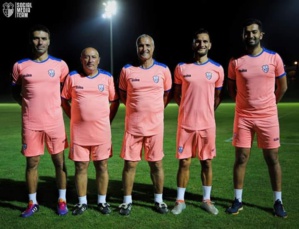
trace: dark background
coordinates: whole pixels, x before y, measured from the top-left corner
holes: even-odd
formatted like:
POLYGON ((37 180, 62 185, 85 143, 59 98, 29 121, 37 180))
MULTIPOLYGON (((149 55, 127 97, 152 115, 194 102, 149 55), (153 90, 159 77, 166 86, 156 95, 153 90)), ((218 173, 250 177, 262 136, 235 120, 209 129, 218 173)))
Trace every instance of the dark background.
MULTIPOLYGON (((264 46, 279 53, 287 66, 294 66, 294 61, 299 61, 299 0, 246 0, 240 1, 186 0, 179 3, 175 1, 137 0, 118 0, 118 14, 113 17, 113 60, 114 70, 113 75, 117 78, 123 65, 136 59, 136 52, 135 41, 140 34, 146 33, 154 37, 155 43, 155 59, 168 65, 172 72, 178 62, 190 60, 192 56, 191 45, 193 33, 200 27, 204 27, 211 32, 212 48, 209 53, 210 58, 222 64, 226 72, 229 59, 234 52, 243 48, 241 40, 241 25, 245 18, 252 17, 258 18, 263 22, 265 34, 263 41, 264 46)), ((101 17, 104 11, 103 1, 97 0, 66 0, 62 1, 38 0, 31 0, 32 7, 28 18, 5 17, 2 11, 0 15, 1 43, 0 90, 0 101, 10 99, 11 70, 14 62, 29 56, 28 37, 28 29, 33 25, 39 23, 46 25, 51 30, 51 42, 49 53, 54 56, 64 59, 72 70, 80 66, 79 57, 83 47, 92 46, 99 50, 101 58, 100 68, 110 71, 110 21, 101 17)), ((298 76, 291 81, 296 92, 289 93, 296 96, 298 76)), ((16 1, 2 1, 1 6, 6 2, 16 3, 16 1)))

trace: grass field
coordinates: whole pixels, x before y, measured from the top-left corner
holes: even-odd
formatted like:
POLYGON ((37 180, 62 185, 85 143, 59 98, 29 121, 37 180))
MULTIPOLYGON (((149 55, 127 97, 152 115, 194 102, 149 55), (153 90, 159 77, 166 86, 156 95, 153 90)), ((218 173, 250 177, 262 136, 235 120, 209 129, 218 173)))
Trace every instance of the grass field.
MULTIPOLYGON (((281 139, 280 160, 283 172, 283 201, 288 214, 288 219, 275 218, 272 213, 273 199, 266 165, 263 159, 261 152, 254 143, 250 160, 247 169, 243 195, 244 209, 238 216, 226 215, 225 210, 230 204, 233 198, 232 171, 234 159, 234 151, 231 142, 234 108, 234 103, 222 103, 216 111, 217 131, 217 156, 213 161, 213 171, 214 175, 212 197, 220 213, 216 216, 207 213, 199 208, 202 195, 199 162, 194 158, 191 168, 190 180, 187 188, 186 199, 187 208, 182 214, 178 215, 169 214, 163 215, 156 213, 153 209, 153 191, 147 163, 143 161, 139 163, 135 180, 133 196, 133 208, 130 216, 124 217, 118 214, 117 207, 122 201, 122 192, 121 177, 123 162, 119 155, 124 127, 124 108, 122 104, 112 125, 114 155, 109 162, 110 180, 108 194, 108 202, 112 205, 113 212, 108 216, 101 215, 96 209, 96 202, 95 173, 92 163, 89 168, 88 199, 89 209, 82 216, 73 216, 69 213, 66 217, 57 217, 56 212, 57 191, 55 185, 53 165, 47 152, 42 156, 39 172, 38 200, 40 205, 40 210, 32 217, 24 219, 19 216, 26 206, 28 201, 24 176, 25 166, 25 158, 20 154, 21 140, 21 120, 20 107, 13 103, 0 104, 0 228, 91 228, 119 228, 124 229, 163 228, 256 228, 299 228, 299 178, 298 174, 299 162, 298 158, 299 148, 299 103, 279 103, 279 113, 281 128, 281 139)), ((177 105, 169 104, 165 111, 165 139, 164 143, 165 155, 164 161, 165 177, 164 199, 171 210, 174 205, 176 194, 176 175, 178 164, 175 154, 175 141, 177 117, 177 105)), ((68 180, 68 190, 67 194, 68 204, 70 211, 77 200, 74 179, 74 164, 67 158, 68 180)), ((67 132, 69 133, 69 121, 66 117, 67 132)))

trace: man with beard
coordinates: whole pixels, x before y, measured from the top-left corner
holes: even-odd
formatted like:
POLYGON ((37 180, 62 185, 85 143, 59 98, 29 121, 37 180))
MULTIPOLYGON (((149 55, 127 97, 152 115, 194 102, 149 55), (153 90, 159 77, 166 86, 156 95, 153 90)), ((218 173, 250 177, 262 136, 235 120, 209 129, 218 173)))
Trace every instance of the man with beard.
POLYGON ((226 212, 233 215, 237 214, 243 209, 242 196, 246 166, 248 162, 253 141, 256 133, 258 147, 262 149, 264 158, 267 164, 274 198, 274 205, 273 209, 274 215, 284 218, 288 216, 284 209, 282 203, 281 183, 282 183, 280 163, 278 157, 278 150, 280 146, 280 133, 278 116, 277 103, 281 100, 287 89, 287 84, 286 75, 282 59, 278 53, 269 50, 262 47, 261 42, 264 34, 261 21, 254 19, 249 19, 244 23, 242 36, 245 46, 246 54, 230 60, 228 68, 228 87, 229 93, 236 103, 234 120, 233 139, 232 143, 235 148, 235 160, 233 172, 234 190, 234 200, 231 207, 227 208, 226 212))
POLYGON ((50 32, 48 28, 43 25, 34 25, 29 32, 29 41, 32 53, 31 57, 20 60, 15 63, 13 67, 12 80, 12 91, 13 97, 22 107, 22 153, 26 158, 26 169, 25 173, 29 200, 26 210, 22 212, 21 217, 27 218, 31 216, 39 210, 39 205, 37 199, 38 175, 38 169, 41 157, 44 153, 45 146, 50 155, 55 168, 56 182, 58 189, 57 215, 66 215, 68 211, 66 200, 67 176, 67 172, 65 162, 64 151, 68 146, 67 138, 61 105, 61 87, 69 71, 69 68, 64 60, 49 55, 48 50, 50 43, 50 32))
POLYGON ((180 63, 176 66, 174 74, 174 98, 179 107, 177 137, 177 147, 176 156, 179 160, 179 166, 177 174, 177 196, 175 205, 171 212, 174 214, 180 214, 186 207, 184 198, 186 189, 189 179, 190 167, 192 158, 198 158, 201 165, 201 177, 203 193, 203 197, 201 207, 208 212, 217 216, 218 210, 211 200, 212 178, 212 160, 216 155, 216 125, 214 112, 221 102, 220 95, 224 80, 224 71, 222 66, 209 58, 208 53, 211 48, 210 34, 206 29, 201 29, 195 33, 193 40, 192 47, 194 54, 194 63, 180 63))

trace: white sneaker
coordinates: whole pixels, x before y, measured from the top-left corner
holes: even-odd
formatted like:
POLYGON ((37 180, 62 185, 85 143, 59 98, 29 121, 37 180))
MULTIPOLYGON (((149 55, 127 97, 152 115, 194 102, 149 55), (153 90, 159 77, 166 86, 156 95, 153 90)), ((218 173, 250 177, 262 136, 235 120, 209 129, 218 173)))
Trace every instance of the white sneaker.
POLYGON ((174 208, 170 211, 174 214, 177 215, 181 213, 186 207, 186 206, 185 202, 176 202, 174 208))
POLYGON ((218 209, 214 206, 214 202, 213 202, 209 200, 206 200, 202 202, 201 207, 203 209, 212 214, 217 215, 219 213, 218 209))

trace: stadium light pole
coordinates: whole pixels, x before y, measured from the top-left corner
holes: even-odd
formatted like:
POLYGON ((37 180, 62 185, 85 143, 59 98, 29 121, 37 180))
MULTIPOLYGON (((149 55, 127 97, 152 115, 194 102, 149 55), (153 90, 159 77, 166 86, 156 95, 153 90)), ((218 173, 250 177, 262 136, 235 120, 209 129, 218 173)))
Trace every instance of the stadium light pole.
POLYGON ((110 0, 106 2, 103 2, 104 8, 105 6, 104 12, 102 16, 105 20, 106 18, 110 20, 110 57, 111 57, 110 61, 111 61, 110 65, 111 69, 110 69, 112 76, 113 74, 113 39, 113 23, 112 19, 115 14, 116 14, 117 10, 117 2, 113 0, 113 1, 110 0))

